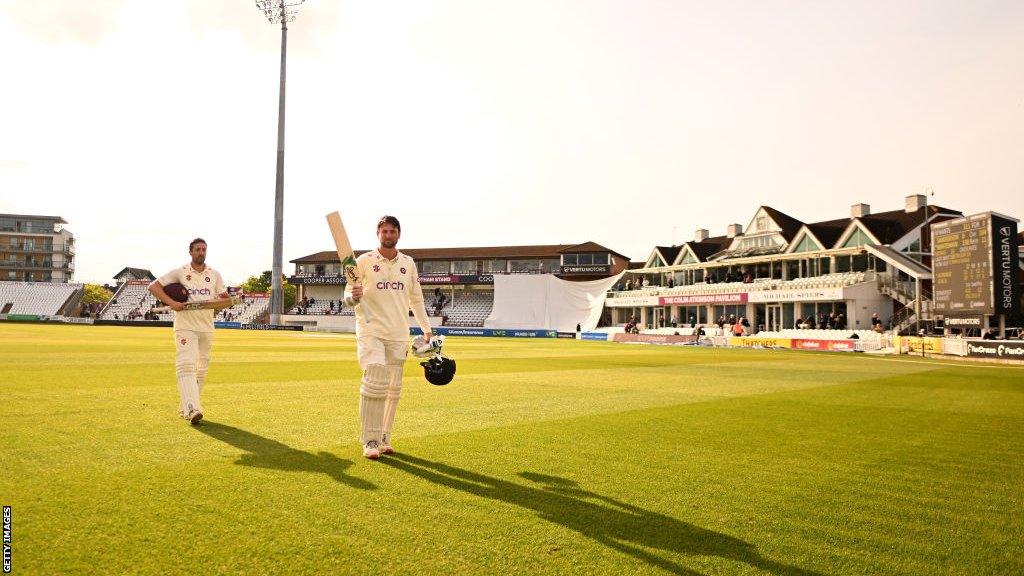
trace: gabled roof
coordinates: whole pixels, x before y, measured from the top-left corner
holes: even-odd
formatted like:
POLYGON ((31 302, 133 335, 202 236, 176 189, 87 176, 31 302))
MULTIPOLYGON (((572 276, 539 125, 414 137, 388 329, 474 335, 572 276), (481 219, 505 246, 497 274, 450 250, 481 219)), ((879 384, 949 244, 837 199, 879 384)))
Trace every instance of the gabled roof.
POLYGON ((793 252, 799 244, 803 242, 803 239, 809 239, 823 249, 831 248, 831 245, 826 246, 822 242, 806 223, 787 245, 784 251, 787 252, 793 252), (796 241, 801 238, 800 242, 796 241))
POLYGON ((559 254, 570 253, 610 253, 621 257, 628 261, 628 257, 592 241, 588 241, 583 243, 575 245, 571 245, 558 251, 559 254))
POLYGON ((656 246, 655 248, 661 255, 666 265, 671 265, 675 261, 676 257, 682 248, 681 244, 680 246, 656 246))
POLYGON ((760 209, 762 209, 778 224, 781 229, 781 233, 787 243, 791 241, 804 223, 801 221, 769 206, 761 206, 760 209))
POLYGON ((910 212, 903 210, 897 210, 867 215, 859 219, 863 224, 881 243, 886 245, 894 243, 914 229, 921 226, 927 218, 940 213, 953 214, 963 216, 961 212, 933 205, 929 205, 910 212))
MULTIPOLYGON (((580 244, 480 247, 426 248, 398 248, 401 252, 417 260, 425 260, 492 259, 535 258, 559 258, 564 252, 608 252, 629 260, 626 256, 590 241, 580 244)), ((325 263, 338 263, 339 259, 336 251, 323 251, 291 260, 290 262, 296 264, 325 263)), ((354 251, 357 257, 369 250, 354 251)))
POLYGON ((127 272, 130 273, 138 279, 145 279, 154 280, 156 279, 150 270, 130 267, 125 267, 112 277, 116 278, 127 272))
POLYGON ((684 258, 684 254, 688 254, 692 256, 697 260, 701 261, 693 251, 690 245, 693 242, 685 242, 678 247, 679 249, 675 257, 671 263, 672 265, 682 264, 681 260, 685 259, 684 258))
POLYGON ((833 248, 840 237, 849 224, 851 218, 844 218, 839 219, 807 224, 808 228, 821 243, 824 249, 829 249, 833 248))
POLYGON ((727 249, 731 244, 734 239, 724 235, 722 236, 712 237, 708 238, 701 242, 687 242, 686 244, 700 261, 707 261, 710 256, 721 251, 727 249))

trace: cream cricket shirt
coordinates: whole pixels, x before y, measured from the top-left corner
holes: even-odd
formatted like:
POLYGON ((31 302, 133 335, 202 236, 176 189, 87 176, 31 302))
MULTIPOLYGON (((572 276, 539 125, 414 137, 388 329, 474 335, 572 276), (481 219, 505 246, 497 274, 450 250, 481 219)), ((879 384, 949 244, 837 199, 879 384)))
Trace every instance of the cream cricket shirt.
MULTIPOLYGON (((409 339, 408 312, 412 311, 421 329, 429 332, 430 326, 423 302, 423 297, 416 266, 412 258, 399 252, 394 260, 389 260, 381 255, 377 249, 359 256, 356 261, 364 290, 363 297, 355 307, 357 336, 372 336, 386 340, 405 341, 409 339)), ((351 283, 346 288, 345 296, 351 296, 351 283)))
MULTIPOLYGON (((209 266, 200 272, 193 269, 190 263, 173 270, 159 278, 159 282, 163 287, 173 283, 181 283, 189 292, 189 301, 203 301, 216 299, 218 294, 225 292, 225 287, 221 275, 209 266)), ((192 311, 174 312, 174 330, 188 330, 198 332, 214 332, 214 320, 215 310, 196 310, 192 311)))

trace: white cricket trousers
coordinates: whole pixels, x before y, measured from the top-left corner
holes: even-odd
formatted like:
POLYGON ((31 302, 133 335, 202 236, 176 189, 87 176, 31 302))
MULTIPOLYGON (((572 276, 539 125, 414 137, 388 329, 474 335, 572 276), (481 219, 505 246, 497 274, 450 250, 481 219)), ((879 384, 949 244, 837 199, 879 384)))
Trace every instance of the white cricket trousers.
POLYGON ((370 336, 360 336, 357 340, 357 357, 363 373, 360 390, 360 418, 361 422, 360 443, 365 445, 371 439, 379 442, 390 443, 391 432, 401 392, 403 367, 408 353, 409 340, 395 341, 382 339, 370 336))
POLYGON ((179 412, 182 416, 186 416, 193 410, 202 410, 200 402, 200 395, 208 370, 214 333, 210 332, 198 332, 186 330, 174 330, 176 352, 175 365, 178 388, 180 399, 179 412))

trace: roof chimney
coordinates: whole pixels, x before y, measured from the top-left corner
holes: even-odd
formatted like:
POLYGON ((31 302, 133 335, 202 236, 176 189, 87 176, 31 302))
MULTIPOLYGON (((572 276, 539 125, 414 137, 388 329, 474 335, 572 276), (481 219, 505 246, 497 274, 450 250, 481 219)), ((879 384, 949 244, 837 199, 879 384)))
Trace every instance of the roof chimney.
POLYGON ((709 237, 709 233, 707 229, 697 229, 695 232, 694 241, 698 243, 705 240, 709 237))
POLYGON ((906 196, 905 207, 907 213, 915 212, 926 205, 927 200, 925 195, 919 194, 906 196))
POLYGON ((741 224, 730 224, 727 228, 727 237, 732 238, 739 235, 743 234, 743 228, 741 224))
POLYGON ((851 206, 851 217, 859 218, 870 215, 870 205, 862 203, 858 203, 851 206))

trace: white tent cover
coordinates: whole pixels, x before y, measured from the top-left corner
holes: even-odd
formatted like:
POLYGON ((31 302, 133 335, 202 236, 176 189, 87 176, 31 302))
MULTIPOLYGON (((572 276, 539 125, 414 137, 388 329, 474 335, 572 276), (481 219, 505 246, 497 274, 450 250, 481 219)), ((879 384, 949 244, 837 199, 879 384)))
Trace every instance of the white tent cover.
POLYGON ((607 292, 619 279, 622 274, 604 279, 578 282, 562 280, 552 275, 494 275, 494 303, 491 314, 484 323, 484 327, 502 329, 550 329, 568 332, 574 331, 579 323, 583 331, 590 331, 597 327, 604 305, 607 292))

